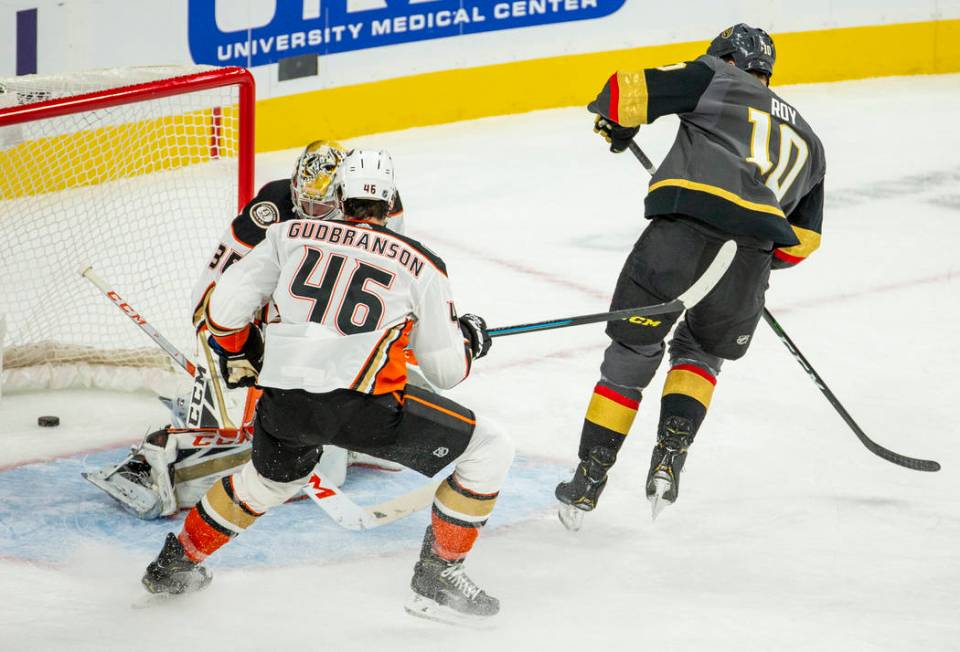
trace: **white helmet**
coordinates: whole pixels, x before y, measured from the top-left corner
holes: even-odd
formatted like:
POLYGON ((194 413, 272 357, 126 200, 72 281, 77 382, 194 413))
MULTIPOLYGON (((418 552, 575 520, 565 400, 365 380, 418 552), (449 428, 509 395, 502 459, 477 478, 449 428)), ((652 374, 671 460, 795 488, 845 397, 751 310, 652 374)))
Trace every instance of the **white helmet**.
POLYGON ((350 199, 362 199, 386 202, 388 209, 393 203, 396 191, 394 168, 391 156, 387 151, 363 150, 356 149, 350 152, 340 165, 340 194, 343 201, 350 199))
POLYGON ((309 144, 298 159, 296 167, 291 179, 291 190, 294 210, 299 217, 320 219, 330 216, 338 207, 335 178, 339 167, 347 153, 341 145, 333 141, 319 140, 309 144))

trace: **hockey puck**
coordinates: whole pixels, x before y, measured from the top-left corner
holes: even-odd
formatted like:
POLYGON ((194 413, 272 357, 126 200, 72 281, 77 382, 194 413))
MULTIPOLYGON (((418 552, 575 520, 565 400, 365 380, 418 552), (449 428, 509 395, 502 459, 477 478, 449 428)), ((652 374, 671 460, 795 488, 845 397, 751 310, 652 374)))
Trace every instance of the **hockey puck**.
POLYGON ((59 425, 60 421, 59 417, 55 416, 40 416, 37 422, 39 426, 44 427, 55 427, 59 425))

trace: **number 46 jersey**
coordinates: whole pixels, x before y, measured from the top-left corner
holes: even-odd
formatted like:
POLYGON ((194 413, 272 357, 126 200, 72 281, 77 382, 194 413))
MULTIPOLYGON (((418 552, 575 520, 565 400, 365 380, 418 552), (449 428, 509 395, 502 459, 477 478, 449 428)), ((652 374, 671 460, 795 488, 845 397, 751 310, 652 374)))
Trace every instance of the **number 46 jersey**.
POLYGON ((272 299, 279 313, 279 320, 266 326, 264 364, 257 383, 262 386, 322 393, 344 388, 377 395, 403 390, 406 384, 406 347, 412 349, 426 378, 443 389, 454 386, 469 374, 470 359, 457 318, 444 263, 422 244, 382 227, 365 223, 296 219, 270 226, 263 241, 225 272, 212 293, 207 308, 207 319, 213 330, 228 331, 241 328, 252 320, 257 310, 272 299))
POLYGON ((708 54, 693 61, 634 72, 618 72, 611 77, 588 109, 627 127, 648 123, 665 114, 679 114, 680 126, 675 142, 650 183, 645 216, 682 215, 707 223, 731 235, 744 235, 775 244, 777 261, 787 265, 799 263, 819 245, 822 219, 825 160, 823 144, 798 111, 751 74, 708 54))

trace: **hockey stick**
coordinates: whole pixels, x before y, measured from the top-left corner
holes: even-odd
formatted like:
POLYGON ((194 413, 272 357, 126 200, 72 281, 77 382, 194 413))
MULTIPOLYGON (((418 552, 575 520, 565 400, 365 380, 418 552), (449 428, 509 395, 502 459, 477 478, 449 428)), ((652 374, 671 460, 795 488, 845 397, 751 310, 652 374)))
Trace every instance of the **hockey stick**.
POLYGON ((360 506, 354 502, 335 486, 327 485, 318 473, 313 472, 303 490, 306 495, 324 510, 338 525, 351 530, 366 530, 388 524, 422 509, 428 506, 432 501, 439 482, 431 481, 405 494, 369 507, 360 506))
POLYGON ((770 312, 764 307, 763 317, 766 322, 838 413, 866 448, 874 454, 888 461, 912 470, 931 472, 939 471, 941 467, 937 461, 909 457, 890 450, 878 444, 868 437, 855 421, 794 343, 770 312))
POLYGON ((212 379, 211 385, 213 386, 215 396, 220 412, 222 420, 222 425, 231 429, 237 428, 232 421, 227 410, 222 388, 220 382, 216 369, 216 364, 213 359, 212 352, 208 343, 201 332, 197 333, 199 345, 204 354, 212 379))
MULTIPOLYGON (((95 286, 125 314, 148 336, 183 369, 194 378, 194 385, 188 412, 187 425, 194 427, 201 425, 205 411, 212 414, 205 399, 209 394, 211 382, 204 368, 195 364, 164 337, 136 310, 128 303, 97 274, 89 264, 83 263, 78 270, 82 276, 95 286)), ((219 401, 218 407, 222 418, 218 422, 228 423, 232 427, 223 401, 219 401)))
MULTIPOLYGON (((367 529, 387 524, 421 509, 430 503, 438 483, 430 482, 408 493, 369 507, 361 507, 355 503, 339 489, 324 486, 323 479, 316 473, 312 473, 303 491, 322 508, 333 521, 348 529, 367 529)), ((180 366, 188 373, 197 377, 205 370, 195 364, 173 344, 163 336, 99 277, 87 263, 79 268, 80 273, 98 288, 126 314, 180 366)))
POLYGON ((693 307, 708 294, 723 276, 735 256, 737 247, 734 241, 730 240, 723 244, 714 259, 698 280, 676 299, 666 302, 649 306, 543 321, 511 326, 488 329, 489 337, 495 337, 562 328, 586 324, 642 317, 680 311, 693 307))
MULTIPOLYGON (((812 380, 866 448, 874 454, 888 461, 909 469, 928 472, 940 471, 940 464, 932 460, 923 460, 902 455, 881 446, 867 436, 799 350, 768 309, 764 308, 762 314, 766 322, 812 380)), ((636 143, 631 139, 629 147, 631 152, 651 175, 656 174, 656 168, 636 143)))
POLYGON ((125 314, 183 369, 190 375, 195 375, 198 367, 164 337, 98 275, 93 270, 91 265, 84 263, 78 269, 79 273, 95 286, 125 314))

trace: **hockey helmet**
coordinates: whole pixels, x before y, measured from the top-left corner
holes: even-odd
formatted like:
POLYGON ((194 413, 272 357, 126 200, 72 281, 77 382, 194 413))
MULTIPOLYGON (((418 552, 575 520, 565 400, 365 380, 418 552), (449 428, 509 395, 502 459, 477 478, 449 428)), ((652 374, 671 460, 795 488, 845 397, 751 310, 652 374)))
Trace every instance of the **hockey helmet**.
POLYGON ((291 179, 291 191, 294 209, 299 217, 321 219, 330 216, 338 207, 335 178, 338 170, 346 155, 346 151, 340 144, 333 141, 318 140, 308 144, 298 159, 294 173, 291 179))
POLYGON ((385 202, 388 208, 393 204, 396 193, 395 173, 391 155, 385 151, 356 149, 350 152, 344 160, 340 169, 340 191, 342 200, 359 199, 385 202))
POLYGON ((776 57, 776 52, 772 38, 764 30, 752 27, 744 23, 740 23, 725 30, 713 39, 706 53, 720 58, 731 56, 736 67, 748 72, 756 71, 771 77, 776 57))

